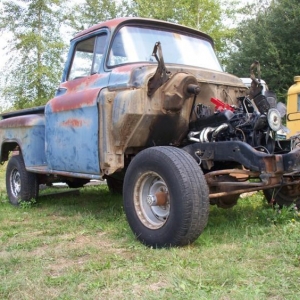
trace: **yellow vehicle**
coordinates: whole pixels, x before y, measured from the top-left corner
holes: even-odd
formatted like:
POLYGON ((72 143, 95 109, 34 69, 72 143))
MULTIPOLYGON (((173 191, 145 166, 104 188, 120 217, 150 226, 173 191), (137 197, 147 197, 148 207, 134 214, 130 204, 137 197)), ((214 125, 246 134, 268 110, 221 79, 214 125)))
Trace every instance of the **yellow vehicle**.
POLYGON ((287 102, 287 110, 286 125, 289 130, 289 133, 287 134, 287 138, 291 138, 290 137, 300 133, 300 76, 296 76, 295 75, 294 80, 295 83, 290 87, 288 91, 287 102))

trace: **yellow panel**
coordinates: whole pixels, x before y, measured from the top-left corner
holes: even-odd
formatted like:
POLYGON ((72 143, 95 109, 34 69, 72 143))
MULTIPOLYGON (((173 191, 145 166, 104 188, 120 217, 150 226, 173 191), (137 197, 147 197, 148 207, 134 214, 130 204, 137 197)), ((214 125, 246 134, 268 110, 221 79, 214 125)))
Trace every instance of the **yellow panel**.
POLYGON ((287 120, 286 124, 288 128, 290 131, 286 138, 288 138, 296 134, 300 133, 300 76, 295 76, 294 78, 295 84, 294 84, 290 87, 288 91, 287 104, 287 120))

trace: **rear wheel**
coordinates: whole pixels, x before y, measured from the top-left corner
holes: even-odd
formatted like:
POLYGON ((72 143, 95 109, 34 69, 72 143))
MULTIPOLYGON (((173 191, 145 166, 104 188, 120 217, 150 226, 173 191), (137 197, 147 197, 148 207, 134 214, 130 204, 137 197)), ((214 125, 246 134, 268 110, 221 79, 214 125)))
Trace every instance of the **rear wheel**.
MULTIPOLYGON (((237 195, 229 195, 221 197, 215 198, 210 199, 210 204, 215 205, 216 205, 221 208, 225 209, 229 209, 236 205, 240 195, 236 194, 237 195)), ((219 186, 215 186, 211 187, 211 193, 230 192, 231 190, 231 186, 225 185, 221 185, 219 186)), ((222 175, 215 178, 215 181, 220 183, 225 182, 237 182, 237 178, 227 175, 222 175)))
POLYGON ((123 180, 108 176, 104 177, 106 178, 107 185, 110 192, 110 193, 114 194, 118 194, 122 195, 123 193, 123 180))
POLYGON ((185 245, 194 242, 204 229, 208 221, 209 204, 208 187, 202 172, 195 160, 187 153, 180 149, 172 147, 153 147, 140 152, 133 160, 130 164, 125 175, 124 188, 124 208, 128 221, 133 232, 140 241, 146 245, 156 247, 164 247, 185 245))
POLYGON ((37 198, 39 190, 38 180, 36 174, 28 172, 25 167, 24 161, 21 155, 17 155, 11 157, 8 163, 6 173, 6 187, 9 200, 11 204, 16 205, 23 201, 29 201, 34 198, 37 198))
POLYGON ((263 190, 264 195, 267 200, 268 204, 278 204, 280 207, 285 206, 290 206, 294 203, 299 209, 300 207, 300 197, 294 196, 293 197, 293 192, 292 192, 294 187, 290 186, 283 186, 285 187, 263 190))

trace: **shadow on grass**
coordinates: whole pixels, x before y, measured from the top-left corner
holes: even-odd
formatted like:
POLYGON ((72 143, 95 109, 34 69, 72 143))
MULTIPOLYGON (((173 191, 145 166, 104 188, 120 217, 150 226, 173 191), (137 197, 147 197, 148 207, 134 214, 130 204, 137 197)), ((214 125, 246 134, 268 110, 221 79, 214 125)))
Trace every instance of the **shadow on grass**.
POLYGON ((79 189, 63 189, 51 188, 45 191, 37 200, 37 207, 41 208, 46 207, 51 210, 59 212, 62 215, 69 215, 81 213, 82 214, 92 214, 96 217, 105 213, 116 212, 120 215, 123 211, 122 206, 122 199, 121 195, 114 195, 109 192, 105 183, 97 186, 90 186, 79 189))
MULTIPOLYGON (((134 237, 128 224, 123 210, 122 195, 112 195, 105 184, 101 184, 103 185, 86 187, 78 190, 69 189, 63 190, 55 189, 50 189, 40 197, 34 207, 38 210, 44 211, 48 216, 69 217, 81 217, 83 226, 95 227, 96 225, 104 231, 110 230, 117 238, 123 237, 127 240, 133 241, 134 237)), ((241 199, 235 207, 226 210, 215 206, 211 206, 209 218, 207 226, 198 240, 195 245, 205 242, 214 244, 242 240, 246 237, 250 237, 265 234, 270 226, 283 224, 290 221, 293 217, 293 212, 285 210, 281 214, 267 205, 261 192, 247 198, 241 199)))
POLYGON ((277 232, 284 229, 285 225, 294 223, 300 221, 300 216, 297 210, 292 207, 284 207, 280 209, 277 207, 272 207, 268 205, 262 193, 259 192, 254 195, 243 199, 240 199, 237 205, 231 209, 226 210, 213 206, 210 211, 209 220, 206 228, 196 243, 216 245, 216 244, 233 243, 239 242, 243 243, 248 240, 252 241, 261 236, 276 236, 277 232))

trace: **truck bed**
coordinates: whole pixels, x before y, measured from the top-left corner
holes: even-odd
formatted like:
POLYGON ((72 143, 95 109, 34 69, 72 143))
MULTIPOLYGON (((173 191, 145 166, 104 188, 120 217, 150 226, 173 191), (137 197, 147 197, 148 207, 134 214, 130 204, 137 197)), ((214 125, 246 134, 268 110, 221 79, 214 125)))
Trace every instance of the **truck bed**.
POLYGON ((45 107, 46 106, 40 106, 36 107, 24 109, 19 110, 11 112, 4 113, 0 115, 1 119, 7 119, 13 117, 26 115, 33 114, 39 114, 44 113, 45 107))

